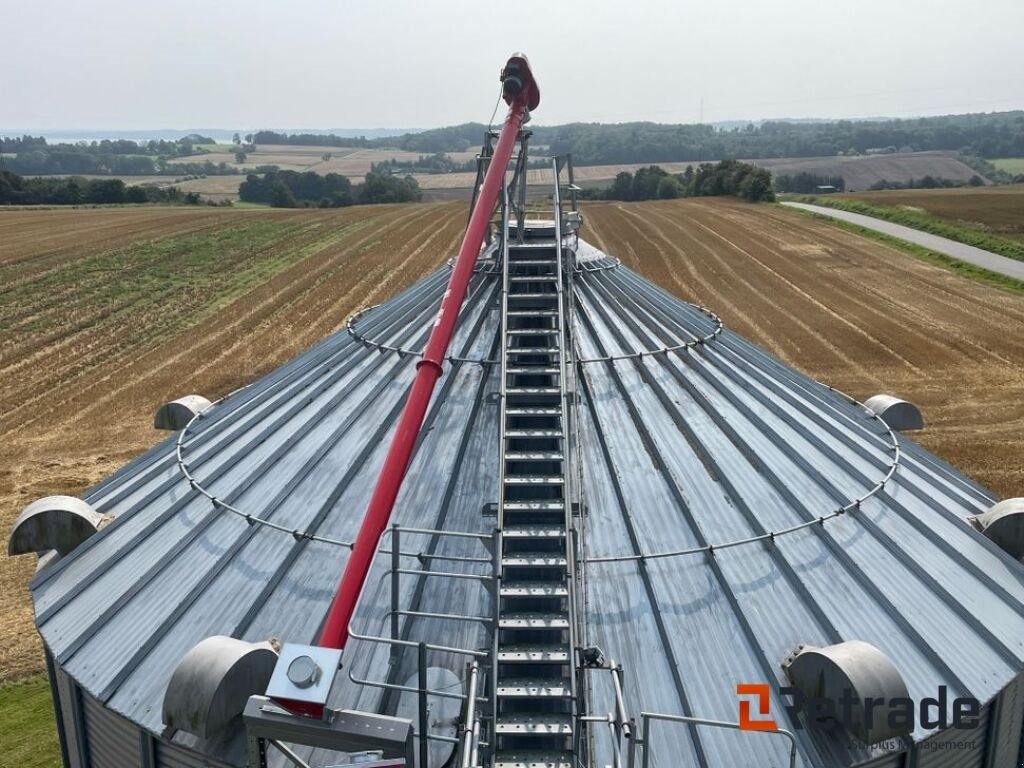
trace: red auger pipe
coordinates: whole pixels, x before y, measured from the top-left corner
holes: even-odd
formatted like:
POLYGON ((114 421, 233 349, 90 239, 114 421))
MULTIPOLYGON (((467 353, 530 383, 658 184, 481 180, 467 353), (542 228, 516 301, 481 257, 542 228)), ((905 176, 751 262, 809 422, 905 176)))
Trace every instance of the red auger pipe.
POLYGON ((489 222, 497 201, 516 140, 527 113, 539 105, 539 90, 524 55, 515 53, 509 60, 501 75, 503 95, 510 108, 472 213, 435 323, 421 359, 416 365, 416 375, 339 586, 331 605, 318 641, 319 646, 339 649, 345 647, 348 637, 348 628, 379 541, 388 524, 436 383, 442 372, 442 366, 489 222))

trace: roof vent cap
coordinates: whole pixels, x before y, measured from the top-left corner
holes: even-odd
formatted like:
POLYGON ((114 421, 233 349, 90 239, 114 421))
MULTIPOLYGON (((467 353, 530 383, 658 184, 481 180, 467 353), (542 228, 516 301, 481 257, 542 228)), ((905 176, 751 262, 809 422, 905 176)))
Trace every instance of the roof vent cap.
POLYGON ((164 724, 170 728, 184 731, 205 739, 215 736, 242 713, 250 696, 265 691, 279 657, 272 642, 253 643, 226 636, 212 636, 199 642, 185 655, 173 673, 165 693, 162 711, 164 724))
POLYGON ((984 513, 974 518, 972 522, 991 540, 1015 559, 1021 559, 1024 555, 1024 498, 1011 498, 997 503, 984 513))
POLYGON ((791 682, 808 699, 831 701, 836 713, 842 712, 841 700, 853 698, 853 704, 847 707, 852 720, 843 723, 849 731, 871 745, 910 733, 912 728, 894 729, 889 724, 889 712, 893 702, 898 699, 909 701, 907 686, 898 670, 883 652, 871 644, 861 641, 847 641, 826 647, 803 646, 785 660, 783 666, 791 682), (870 719, 866 718, 864 702, 868 699, 882 700, 873 706, 870 719))
POLYGON ((31 553, 46 553, 53 549, 61 556, 68 554, 112 519, 98 512, 84 500, 70 496, 57 495, 42 498, 26 506, 15 521, 9 537, 8 552, 10 556, 31 553))
POLYGON ((893 430, 902 431, 919 430, 924 428, 924 421, 920 409, 915 405, 905 400, 886 394, 879 394, 872 397, 865 402, 866 407, 880 418, 893 430))
POLYGON ((154 427, 158 429, 175 431, 183 429, 197 414, 211 407, 212 403, 206 398, 196 394, 191 394, 164 404, 156 413, 154 419, 154 427))

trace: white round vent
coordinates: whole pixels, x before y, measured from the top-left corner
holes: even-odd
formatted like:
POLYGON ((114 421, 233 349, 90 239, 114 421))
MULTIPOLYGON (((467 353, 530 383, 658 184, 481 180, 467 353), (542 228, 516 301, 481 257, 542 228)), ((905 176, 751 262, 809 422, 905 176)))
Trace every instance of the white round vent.
POLYGON ((164 404, 156 413, 154 419, 154 427, 157 429, 177 431, 182 429, 198 414, 211 406, 211 401, 199 395, 192 394, 164 404))
POLYGON ((878 394, 868 399, 865 404, 869 409, 883 420, 893 430, 902 431, 917 430, 925 428, 922 414, 918 407, 909 402, 887 394, 878 394))
POLYGON ((974 518, 974 522, 986 536, 1014 558, 1019 559, 1024 557, 1024 498, 1011 498, 997 503, 984 513, 974 518))

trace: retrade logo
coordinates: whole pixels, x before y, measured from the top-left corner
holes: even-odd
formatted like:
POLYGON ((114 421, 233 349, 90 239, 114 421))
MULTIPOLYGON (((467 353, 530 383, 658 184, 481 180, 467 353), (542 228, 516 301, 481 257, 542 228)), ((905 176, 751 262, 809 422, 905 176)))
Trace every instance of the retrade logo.
POLYGON ((761 731, 778 731, 778 724, 769 717, 770 713, 770 687, 766 684, 737 684, 736 691, 741 698, 739 704, 739 726, 740 730, 761 731), (746 696, 752 696, 756 698, 758 714, 762 717, 756 719, 751 716, 751 700, 742 698, 746 696))
MULTIPOLYGON (((978 727, 980 720, 981 702, 973 697, 954 698, 950 703, 947 686, 939 686, 936 698, 927 697, 916 702, 909 698, 858 698, 854 691, 847 688, 837 698, 805 696, 797 687, 780 687, 777 692, 784 700, 783 708, 796 729, 805 727, 798 715, 805 714, 807 723, 812 727, 829 730, 842 726, 854 732, 873 732, 912 733, 916 727, 970 729, 978 727)), ((771 687, 764 683, 752 684, 746 683, 736 685, 736 693, 740 697, 738 723, 740 730, 755 731, 776 731, 780 729, 771 715, 771 687)))

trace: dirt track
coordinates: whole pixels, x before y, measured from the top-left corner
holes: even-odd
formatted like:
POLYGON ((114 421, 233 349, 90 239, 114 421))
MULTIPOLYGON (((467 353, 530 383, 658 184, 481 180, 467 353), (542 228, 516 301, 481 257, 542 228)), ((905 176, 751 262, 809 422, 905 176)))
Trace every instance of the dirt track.
MULTIPOLYGON (((453 253, 465 221, 463 204, 356 208, 339 211, 237 211, 176 209, 0 212, 0 527, 5 531, 19 510, 34 498, 55 493, 79 493, 162 437, 152 429, 152 413, 162 401, 191 391, 217 397, 275 367, 342 325, 352 310, 380 300, 420 278, 453 253), (198 260, 199 247, 210 244, 214 259, 198 260)), ((887 247, 782 209, 716 199, 632 204, 603 203, 586 206, 586 237, 683 298, 708 305, 732 327, 803 370, 862 398, 884 390, 920 403, 930 426, 918 440, 1002 495, 1024 493, 1024 300, 956 277, 887 247)), ((4 559, 0 564, 0 681, 39 671, 41 660, 25 586, 34 566, 33 558, 4 559)))

